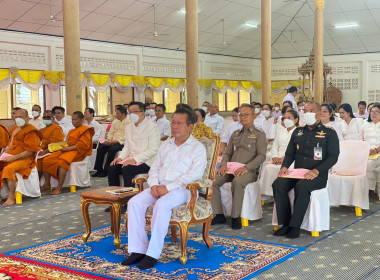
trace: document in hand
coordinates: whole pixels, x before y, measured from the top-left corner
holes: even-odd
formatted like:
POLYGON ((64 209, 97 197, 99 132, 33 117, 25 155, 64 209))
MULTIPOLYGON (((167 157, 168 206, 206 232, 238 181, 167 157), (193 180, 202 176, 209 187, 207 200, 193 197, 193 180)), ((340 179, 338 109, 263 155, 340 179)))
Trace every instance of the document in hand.
POLYGON ((246 165, 241 163, 235 162, 227 162, 227 169, 226 173, 228 174, 232 174, 238 169, 245 166, 246 165))
POLYGON ((5 159, 6 158, 13 155, 6 153, 2 153, 0 156, 0 161, 5 159))
MULTIPOLYGON (((117 162, 117 164, 124 164, 124 162, 128 161, 126 160, 131 160, 134 158, 130 157, 128 158, 127 158, 121 161, 117 162)), ((142 164, 144 162, 139 162, 141 163, 132 164, 130 165, 138 166, 142 164)))
POLYGON ((283 178, 287 178, 300 179, 304 179, 304 175, 310 170, 306 169, 288 169, 289 173, 288 175, 282 176, 280 177, 283 178))
POLYGON ((378 153, 376 154, 371 155, 370 154, 369 159, 376 159, 380 157, 380 153, 378 153))
POLYGON ((53 152, 61 150, 64 146, 68 146, 67 142, 60 142, 56 143, 52 143, 48 145, 48 148, 49 152, 53 152))
POLYGON ((107 140, 105 139, 99 139, 99 143, 102 144, 107 140))

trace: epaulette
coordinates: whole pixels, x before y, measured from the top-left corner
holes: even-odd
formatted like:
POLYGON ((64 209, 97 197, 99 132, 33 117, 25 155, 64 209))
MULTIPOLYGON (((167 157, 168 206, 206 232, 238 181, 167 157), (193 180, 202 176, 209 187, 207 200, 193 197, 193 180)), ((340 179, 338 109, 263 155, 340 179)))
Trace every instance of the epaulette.
POLYGON ((327 128, 335 131, 335 129, 333 127, 329 126, 324 126, 327 128))

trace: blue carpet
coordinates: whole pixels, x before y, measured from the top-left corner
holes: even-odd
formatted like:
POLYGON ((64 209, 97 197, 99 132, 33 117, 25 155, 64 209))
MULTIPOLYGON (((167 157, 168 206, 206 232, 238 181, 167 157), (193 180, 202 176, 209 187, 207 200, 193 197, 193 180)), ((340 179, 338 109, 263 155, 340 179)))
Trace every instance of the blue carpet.
POLYGON ((131 279, 135 280, 144 279, 169 279, 173 280, 180 279, 235 279, 250 279, 258 274, 303 251, 305 248, 295 247, 241 238, 210 234, 213 244, 212 249, 208 249, 202 238, 202 233, 195 231, 190 231, 187 247, 188 260, 186 265, 182 265, 179 260, 180 252, 178 243, 172 243, 169 234, 165 242, 163 252, 156 266, 149 270, 140 270, 134 265, 129 267, 119 265, 127 257, 127 245, 128 241, 125 230, 121 229, 121 248, 116 249, 113 244, 113 237, 108 226, 93 231, 87 243, 83 245, 82 234, 70 236, 65 238, 29 248, 8 252, 7 255, 11 255, 40 262, 42 262, 99 276, 114 279, 131 279))

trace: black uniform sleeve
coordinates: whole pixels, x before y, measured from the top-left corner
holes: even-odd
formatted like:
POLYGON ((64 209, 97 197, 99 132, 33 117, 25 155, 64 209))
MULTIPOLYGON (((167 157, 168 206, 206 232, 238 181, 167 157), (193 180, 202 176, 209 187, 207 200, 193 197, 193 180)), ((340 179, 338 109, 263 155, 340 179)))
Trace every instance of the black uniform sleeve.
POLYGON ((282 164, 282 168, 283 167, 289 168, 292 163, 294 162, 295 158, 296 149, 295 146, 296 145, 294 142, 296 135, 297 132, 298 134, 298 130, 296 128, 292 134, 292 135, 286 150, 284 159, 282 164))
POLYGON ((320 172, 326 172, 338 161, 338 157, 340 153, 339 140, 339 139, 335 130, 331 130, 328 135, 327 140, 327 158, 319 165, 314 169, 316 169, 320 172))

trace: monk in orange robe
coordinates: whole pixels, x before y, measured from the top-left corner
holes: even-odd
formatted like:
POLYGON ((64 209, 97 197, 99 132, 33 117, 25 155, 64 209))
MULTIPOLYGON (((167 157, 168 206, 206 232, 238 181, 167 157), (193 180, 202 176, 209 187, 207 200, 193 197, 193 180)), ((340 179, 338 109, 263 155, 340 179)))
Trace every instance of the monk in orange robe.
POLYGON ((52 176, 58 180, 57 188, 49 194, 55 195, 61 193, 66 174, 72 162, 76 162, 83 161, 87 155, 88 156, 92 154, 92 138, 95 133, 93 128, 83 125, 84 117, 83 112, 77 111, 72 114, 72 122, 74 129, 70 130, 67 136, 67 143, 68 145, 46 157, 43 162, 43 170, 45 181, 44 185, 41 189, 46 189, 50 188, 50 177, 52 176))
POLYGON ((36 164, 35 157, 35 153, 40 150, 40 143, 42 139, 42 135, 33 125, 27 124, 28 118, 28 112, 24 109, 20 109, 16 111, 15 120, 17 127, 12 130, 11 138, 9 148, 5 150, 3 154, 6 153, 10 155, 0 160, 0 188, 2 187, 5 181, 9 191, 9 196, 3 206, 9 206, 15 204, 15 194, 17 178, 16 176, 16 172, 23 176, 24 180, 28 178, 31 172, 32 168, 34 168, 36 164))
POLYGON ((9 144, 9 135, 8 131, 5 126, 1 123, 0 124, 0 152, 1 150, 1 149, 6 148, 9 144))
MULTIPOLYGON (((42 151, 39 152, 39 156, 43 156, 49 152, 48 147, 48 145, 52 143, 56 143, 64 141, 65 137, 65 136, 62 129, 59 125, 53 123, 54 115, 51 110, 46 110, 43 115, 43 121, 46 126, 46 127, 40 130, 43 136, 41 147, 42 151)), ((44 158, 41 158, 37 160, 37 167, 39 174, 40 178, 42 176, 43 168, 43 162, 44 158)))

